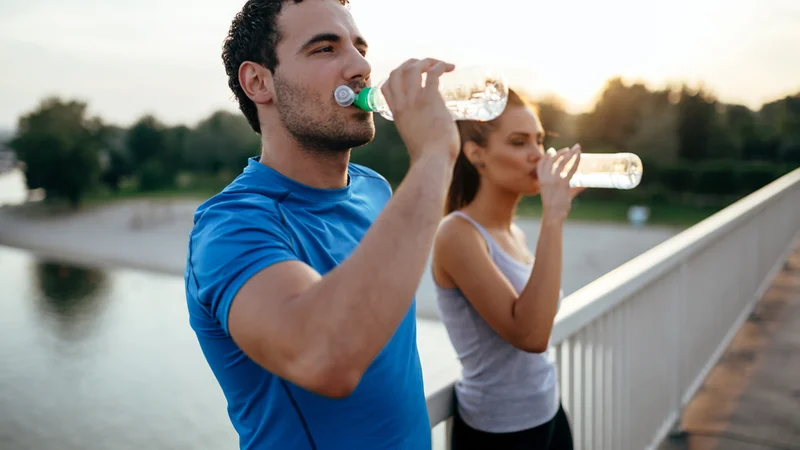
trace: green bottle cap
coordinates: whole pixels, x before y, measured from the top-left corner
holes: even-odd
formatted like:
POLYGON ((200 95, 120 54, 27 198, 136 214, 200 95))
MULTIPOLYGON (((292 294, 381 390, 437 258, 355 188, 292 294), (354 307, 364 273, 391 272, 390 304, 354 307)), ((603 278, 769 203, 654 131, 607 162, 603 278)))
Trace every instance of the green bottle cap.
POLYGON ((372 111, 368 101, 370 93, 374 87, 368 87, 361 90, 357 95, 354 101, 354 105, 361 109, 365 111, 372 111))

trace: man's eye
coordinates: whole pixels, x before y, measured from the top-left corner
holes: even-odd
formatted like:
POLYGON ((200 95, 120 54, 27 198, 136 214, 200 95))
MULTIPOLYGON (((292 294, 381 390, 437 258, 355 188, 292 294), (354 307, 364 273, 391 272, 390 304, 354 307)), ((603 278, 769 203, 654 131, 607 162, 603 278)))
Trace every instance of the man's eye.
POLYGON ((314 53, 332 52, 333 51, 333 47, 331 46, 325 46, 327 47, 323 47, 313 52, 314 53))

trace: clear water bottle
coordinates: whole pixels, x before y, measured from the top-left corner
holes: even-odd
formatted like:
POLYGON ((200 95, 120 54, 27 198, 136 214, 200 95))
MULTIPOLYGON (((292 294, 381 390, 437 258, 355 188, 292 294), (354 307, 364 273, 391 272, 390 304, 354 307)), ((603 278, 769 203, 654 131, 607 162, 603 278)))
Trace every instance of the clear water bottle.
MULTIPOLYGON (((602 188, 625 189, 632 189, 639 185, 643 172, 642 160, 636 154, 630 153, 581 153, 579 167, 570 181, 570 187, 602 188)), ((562 175, 566 176, 574 163, 574 158, 566 164, 562 175)), ((547 154, 554 154, 556 149, 550 148, 547 154)))
MULTIPOLYGON (((466 120, 489 121, 500 115, 505 110, 508 94, 508 85, 505 77, 483 68, 473 67, 443 74, 440 79, 439 89, 454 120, 466 120)), ((387 79, 384 79, 375 86, 363 89, 357 94, 347 85, 339 86, 334 93, 334 97, 339 105, 345 107, 353 105, 363 110, 378 113, 388 120, 393 120, 393 115, 380 89, 387 79)))

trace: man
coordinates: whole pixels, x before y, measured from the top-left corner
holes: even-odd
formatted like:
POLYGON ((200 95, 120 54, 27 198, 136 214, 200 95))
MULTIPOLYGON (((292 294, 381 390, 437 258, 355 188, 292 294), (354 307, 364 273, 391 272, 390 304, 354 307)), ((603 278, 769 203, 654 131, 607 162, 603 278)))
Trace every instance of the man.
POLYGON ((234 20, 222 52, 229 83, 253 129, 261 135, 262 151, 228 187, 198 208, 190 239, 185 278, 190 321, 209 364, 227 398, 229 414, 243 449, 371 449, 430 449, 431 441, 416 340, 414 294, 425 267, 435 231, 443 215, 444 200, 460 145, 455 125, 438 90, 439 76, 454 66, 435 60, 409 60, 393 72, 383 90, 410 155, 411 167, 394 197, 386 180, 374 171, 349 163, 350 149, 368 143, 375 134, 372 114, 334 103, 334 88, 346 83, 357 91, 370 84, 370 67, 365 58, 368 47, 349 14, 347 0, 249 0, 234 20), (421 81, 423 72, 428 74, 424 88, 421 81))

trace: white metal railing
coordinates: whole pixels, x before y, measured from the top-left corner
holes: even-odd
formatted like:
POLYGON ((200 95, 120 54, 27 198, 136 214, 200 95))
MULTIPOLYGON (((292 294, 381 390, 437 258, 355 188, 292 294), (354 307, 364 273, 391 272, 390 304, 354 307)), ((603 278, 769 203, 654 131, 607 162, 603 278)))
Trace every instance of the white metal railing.
MULTIPOLYGON (((785 261, 793 243, 800 235, 800 170, 799 168, 621 266, 567 297, 556 319, 551 341, 557 364, 563 404, 572 421, 576 449, 640 450, 657 447, 679 420, 682 409, 696 392, 785 261)), ((461 374, 458 363, 426 379, 427 403, 432 426, 443 425, 447 430, 447 442, 454 404, 453 385, 461 374)))

